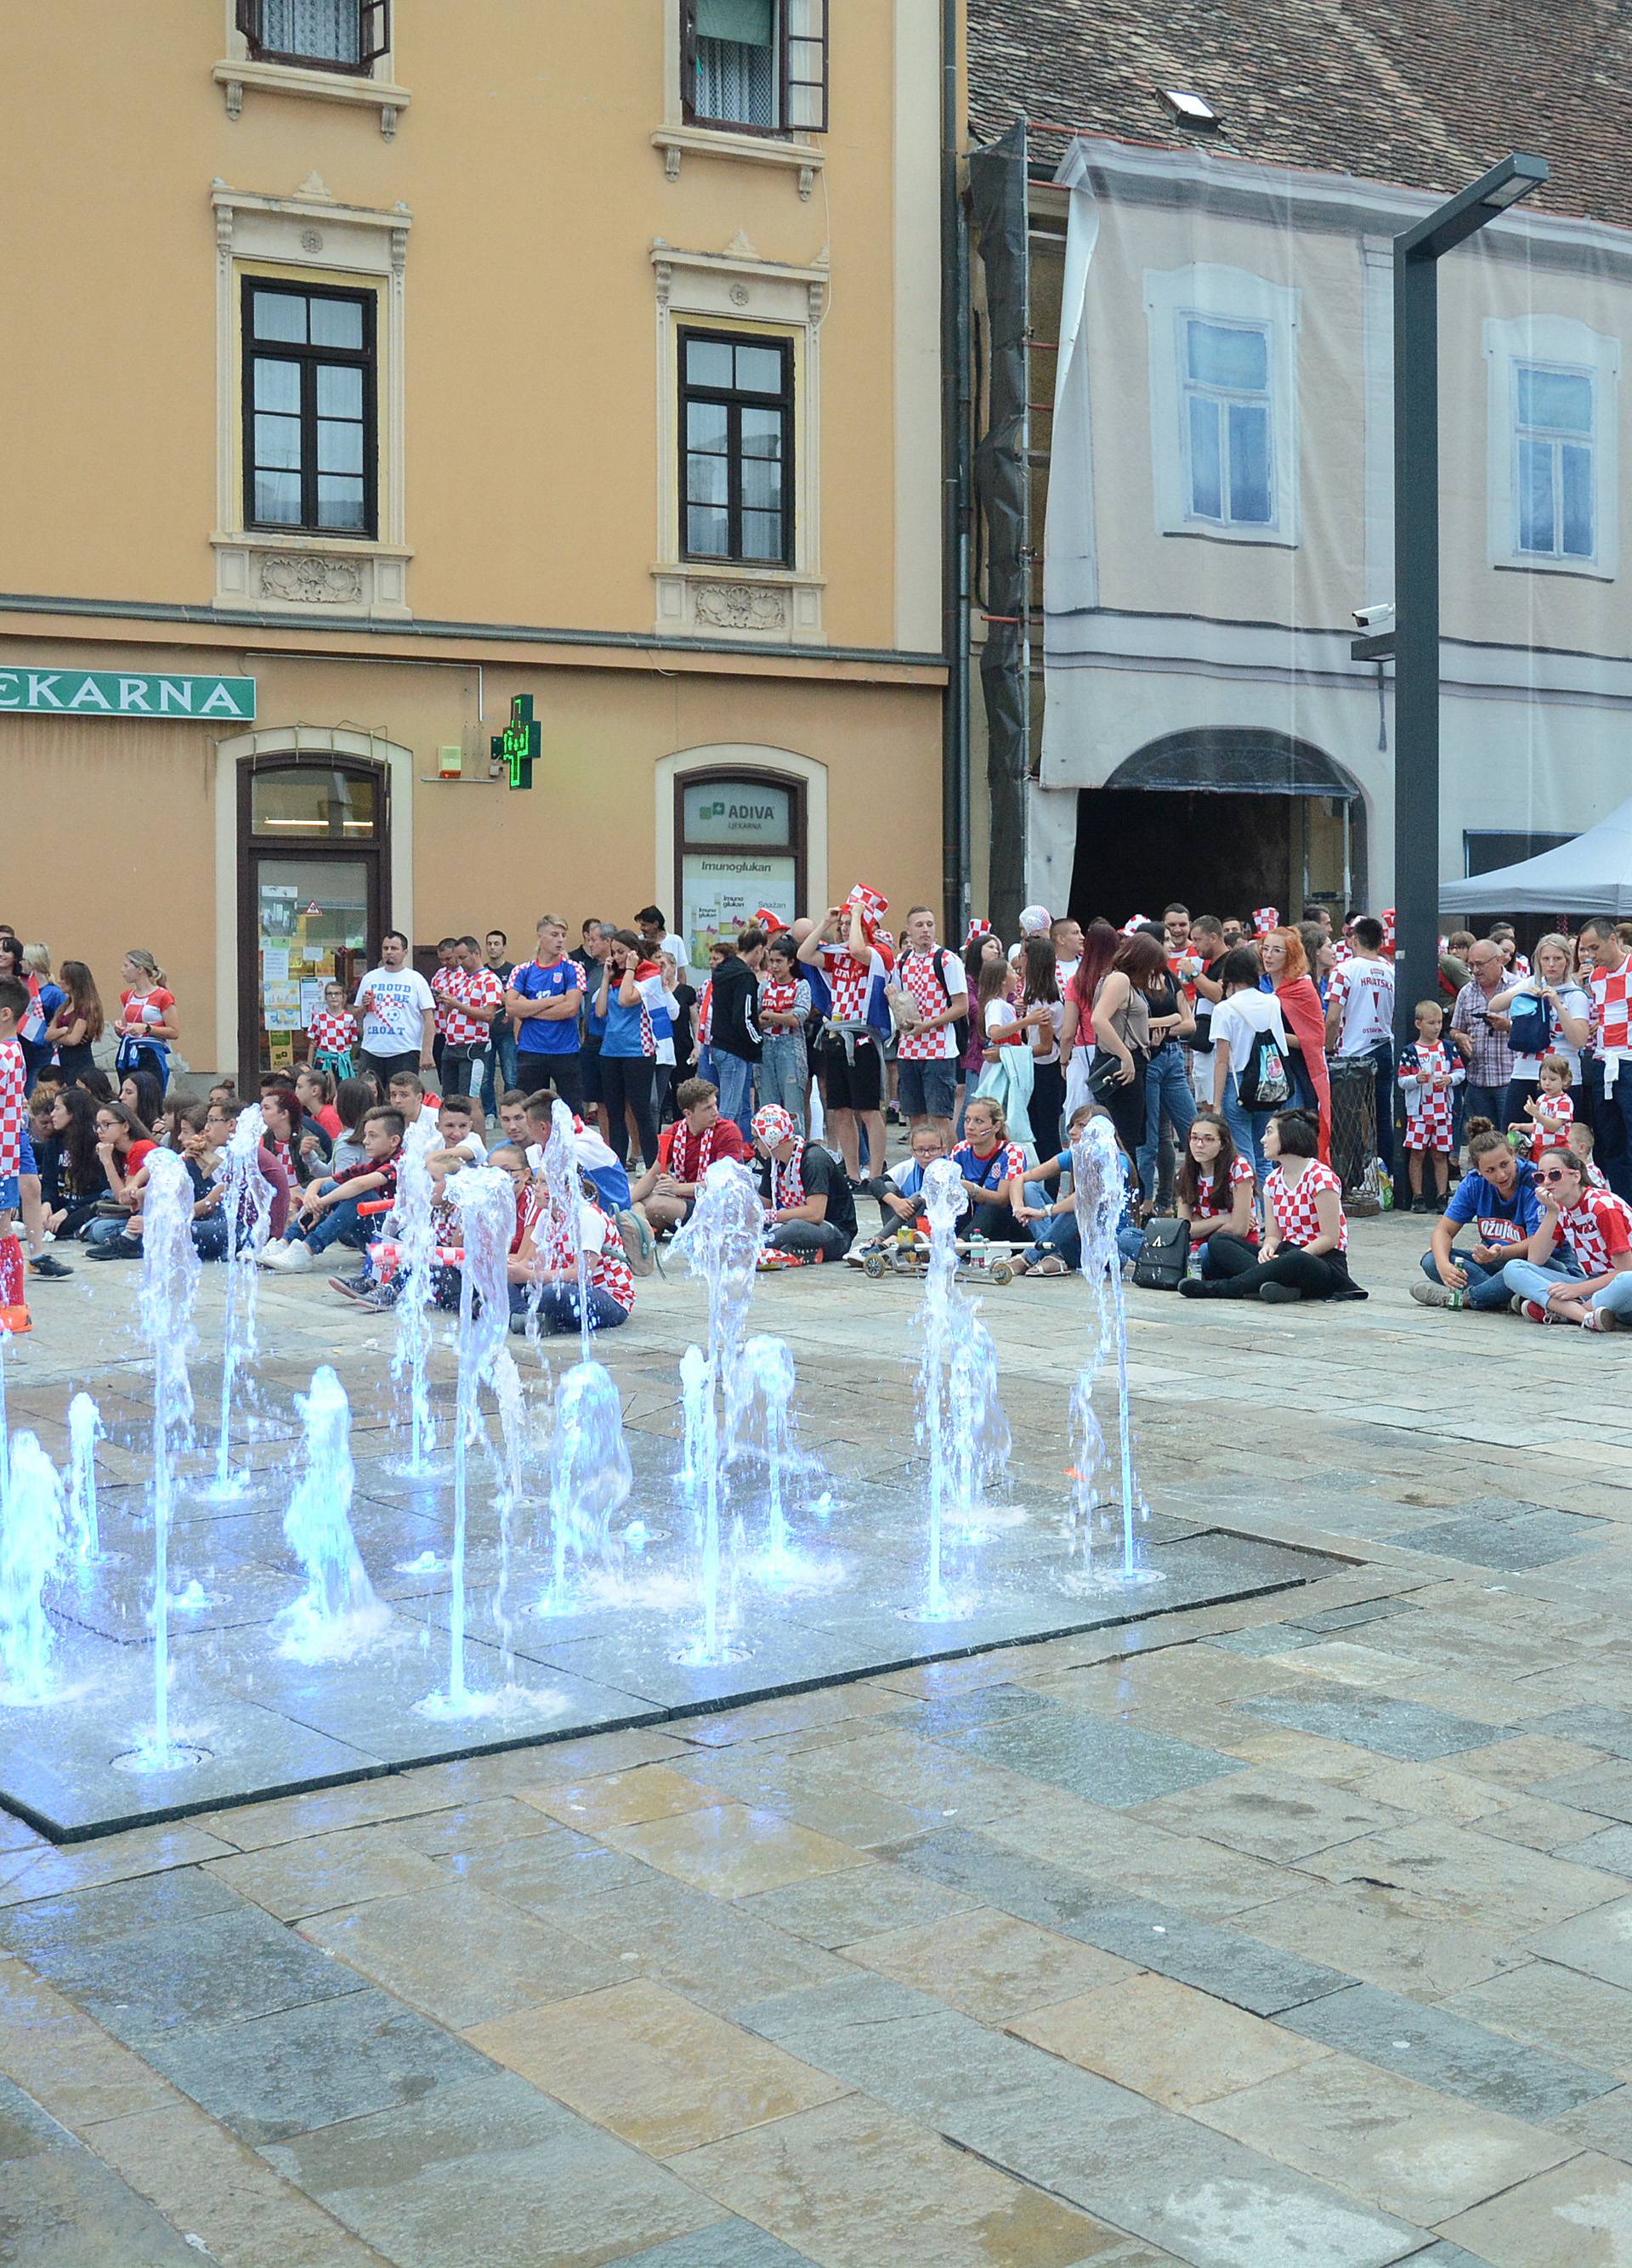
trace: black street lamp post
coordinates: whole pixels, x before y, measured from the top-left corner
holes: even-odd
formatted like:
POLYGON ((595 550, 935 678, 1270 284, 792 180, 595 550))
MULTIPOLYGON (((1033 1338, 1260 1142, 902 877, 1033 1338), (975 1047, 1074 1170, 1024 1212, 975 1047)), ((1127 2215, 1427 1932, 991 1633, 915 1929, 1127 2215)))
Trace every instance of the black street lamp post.
POLYGON ((1433 997, 1437 980, 1440 792, 1439 413, 1437 330, 1437 261, 1445 254, 1547 181, 1550 169, 1543 158, 1516 153, 1394 239, 1395 451, 1395 897, 1397 957, 1407 980, 1396 985, 1395 1030, 1397 1051, 1412 1041, 1414 998, 1433 997))

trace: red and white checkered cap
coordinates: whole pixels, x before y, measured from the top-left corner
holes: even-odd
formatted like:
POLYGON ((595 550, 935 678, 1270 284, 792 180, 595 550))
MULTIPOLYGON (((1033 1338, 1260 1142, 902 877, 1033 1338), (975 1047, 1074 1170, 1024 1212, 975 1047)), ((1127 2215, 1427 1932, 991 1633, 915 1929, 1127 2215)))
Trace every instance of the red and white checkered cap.
POLYGON ((1125 936, 1131 936, 1148 923, 1148 917, 1141 913, 1136 913, 1122 924, 1120 933, 1125 936))
POLYGON ((989 919, 976 917, 969 921, 964 941, 965 951, 977 939, 992 933, 992 925, 989 919))
POLYGON ((885 895, 867 885, 859 883, 853 887, 846 902, 849 906, 860 909, 865 919, 875 924, 887 909, 889 902, 885 895))
POLYGON ((1396 949, 1396 909, 1392 907, 1384 909, 1380 917, 1383 932, 1383 950, 1385 954, 1392 956, 1396 949))
POLYGON ((754 1114, 750 1123, 754 1136, 772 1151, 794 1137, 795 1130, 794 1122, 790 1113, 780 1105, 767 1105, 754 1114))
POLYGON ((1280 925, 1279 909, 1272 905, 1254 909, 1252 917, 1254 935, 1260 939, 1280 925))

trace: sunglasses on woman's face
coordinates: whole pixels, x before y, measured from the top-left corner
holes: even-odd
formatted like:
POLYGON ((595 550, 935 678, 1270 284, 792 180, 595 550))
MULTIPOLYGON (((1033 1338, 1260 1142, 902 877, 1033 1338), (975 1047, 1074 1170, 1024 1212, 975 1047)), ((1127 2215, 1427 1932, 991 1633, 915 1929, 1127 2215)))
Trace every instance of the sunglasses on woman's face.
POLYGON ((1552 1183, 1558 1182, 1568 1177, 1565 1172, 1560 1168, 1540 1173, 1537 1177, 1544 1182, 1552 1183))

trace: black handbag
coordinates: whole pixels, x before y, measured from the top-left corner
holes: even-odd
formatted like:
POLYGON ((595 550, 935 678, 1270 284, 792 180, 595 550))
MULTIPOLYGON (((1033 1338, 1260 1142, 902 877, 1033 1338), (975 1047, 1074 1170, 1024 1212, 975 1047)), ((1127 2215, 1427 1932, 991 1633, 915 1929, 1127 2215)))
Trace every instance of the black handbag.
POLYGON ((1133 1281, 1136 1286, 1148 1289, 1175 1290, 1185 1277, 1191 1240, 1188 1222, 1175 1218, 1155 1218, 1145 1226, 1143 1245, 1134 1263, 1133 1281))

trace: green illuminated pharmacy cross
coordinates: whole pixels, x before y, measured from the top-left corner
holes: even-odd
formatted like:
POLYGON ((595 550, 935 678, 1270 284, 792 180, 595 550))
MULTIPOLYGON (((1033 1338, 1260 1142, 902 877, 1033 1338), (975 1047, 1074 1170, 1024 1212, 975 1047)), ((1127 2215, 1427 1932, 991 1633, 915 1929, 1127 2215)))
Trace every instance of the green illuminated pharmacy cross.
POLYGON ((513 698, 510 720, 504 732, 491 737, 491 747, 493 759, 508 763, 510 788, 531 790, 533 767, 540 754, 541 729, 534 718, 534 696, 520 694, 513 698))

